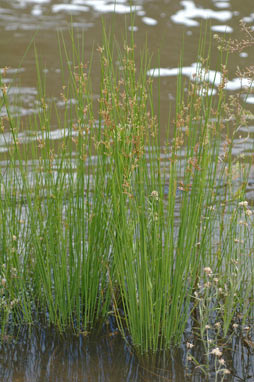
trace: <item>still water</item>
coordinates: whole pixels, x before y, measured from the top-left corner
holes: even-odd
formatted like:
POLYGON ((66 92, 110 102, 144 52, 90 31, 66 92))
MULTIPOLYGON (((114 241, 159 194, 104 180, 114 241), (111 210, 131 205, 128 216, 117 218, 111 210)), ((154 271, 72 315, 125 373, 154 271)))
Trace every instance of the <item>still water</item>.
MULTIPOLYGON (((67 35, 71 24, 78 36, 83 32, 85 37, 85 50, 87 58, 93 49, 100 45, 102 35, 101 19, 102 15, 106 24, 114 24, 114 29, 121 35, 124 31, 123 26, 134 33, 137 49, 141 49, 146 41, 152 58, 152 68, 146 75, 155 77, 155 84, 160 75, 161 119, 162 126, 167 120, 169 106, 174 105, 179 58, 184 41, 183 75, 190 79, 195 71, 201 24, 208 20, 209 29, 214 33, 235 38, 239 37, 239 22, 242 18, 249 26, 254 26, 253 0, 182 0, 132 0, 132 7, 128 0, 0 0, 0 70, 10 67, 4 80, 7 85, 12 85, 9 95, 19 101, 19 107, 13 105, 13 113, 25 119, 38 112, 37 91, 37 80, 33 46, 25 53, 29 43, 35 40, 40 62, 47 82, 47 93, 59 108, 63 107, 60 96, 62 79, 58 56, 57 30, 67 35), (130 13, 135 9, 135 18, 132 23, 130 13), (161 56, 158 66, 158 51, 161 56)), ((204 376, 197 372, 187 377, 184 367, 186 359, 186 347, 162 355, 151 368, 151 362, 139 361, 128 349, 118 333, 104 331, 99 338, 66 336, 61 338, 54 330, 40 328, 32 330, 29 336, 25 329, 15 341, 10 337, 0 349, 0 381, 12 382, 91 381, 176 381, 204 381, 204 376)), ((232 341, 237 355, 228 361, 231 366, 232 374, 227 380, 234 381, 254 381, 253 356, 243 344, 232 341)), ((229 63, 229 81, 226 88, 229 93, 238 91, 242 85, 249 85, 239 80, 235 73, 237 66, 244 67, 252 64, 254 59, 254 51, 248 50, 239 53, 235 53, 229 63)), ((236 140, 234 148, 236 154, 243 153, 252 155, 254 127, 250 124, 247 133, 243 128, 242 135, 250 134, 249 144, 244 145, 236 140)), ((220 73, 215 74, 214 70, 218 69, 218 54, 215 46, 212 55, 212 69, 208 74, 208 81, 215 84, 215 91, 220 82, 220 73)), ((6 144, 11 144, 11 136, 0 134, 0 155, 6 153, 6 144)), ((24 128, 20 137, 25 142, 27 151, 33 135, 24 128)), ((52 126, 52 140, 61 139, 62 131, 52 126)), ((93 78, 97 77, 100 69, 95 60, 92 70, 93 78)), ((247 107, 253 112, 254 96, 248 96, 247 107)), ((249 196, 253 198, 253 183, 250 182, 249 196)), ((214 380, 214 374, 210 380, 214 380)))
MULTIPOLYGON (((75 336, 66 334, 62 336, 52 328, 35 327, 31 329, 23 328, 18 338, 16 333, 6 339, 6 343, 0 346, 0 382, 7 382, 125 382, 215 382, 215 372, 211 371, 208 376, 198 367, 187 362, 187 355, 186 342, 180 347, 164 353, 156 354, 148 358, 135 356, 123 340, 118 332, 109 327, 104 329, 99 335, 95 333, 88 336, 83 335, 75 336)), ((237 337, 227 346, 223 348, 223 356, 232 374, 223 381, 245 381, 252 382, 254 374, 254 357, 252 349, 244 344, 243 340, 237 337)), ((195 350, 192 354, 201 365, 205 358, 202 346, 195 342, 195 350)), ((218 377, 217 381, 222 380, 218 377)))
POLYGON ((106 331, 100 336, 94 338, 90 336, 87 338, 83 336, 76 337, 66 335, 63 339, 54 330, 42 329, 34 329, 29 337, 27 332, 22 333, 23 337, 23 341, 17 341, 3 346, 0 355, 0 380, 7 382, 28 382, 41 381, 57 382, 70 381, 74 382, 99 381, 135 382, 144 381, 151 382, 156 380, 161 381, 160 377, 169 380, 183 381, 185 375, 181 359, 183 350, 178 350, 167 354, 167 362, 163 361, 151 370, 151 366, 145 361, 139 362, 133 354, 129 351, 118 333, 108 335, 106 331), (158 368, 159 365, 164 367, 158 368))

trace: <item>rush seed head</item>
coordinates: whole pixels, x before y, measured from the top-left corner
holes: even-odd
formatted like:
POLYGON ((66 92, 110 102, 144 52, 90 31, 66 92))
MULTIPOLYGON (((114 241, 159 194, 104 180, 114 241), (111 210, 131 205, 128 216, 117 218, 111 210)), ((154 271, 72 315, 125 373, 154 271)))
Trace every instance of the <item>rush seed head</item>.
POLYGON ((212 354, 218 357, 221 357, 222 355, 222 353, 218 347, 216 348, 214 348, 211 353, 212 354))

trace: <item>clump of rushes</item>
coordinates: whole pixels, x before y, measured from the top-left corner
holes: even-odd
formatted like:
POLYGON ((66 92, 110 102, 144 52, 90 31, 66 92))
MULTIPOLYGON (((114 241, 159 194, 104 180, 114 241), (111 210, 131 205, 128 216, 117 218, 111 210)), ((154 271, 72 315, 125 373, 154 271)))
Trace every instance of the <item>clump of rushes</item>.
MULTIPOLYGON (((113 311, 121 333, 140 353, 154 352, 180 343, 188 320, 193 315, 199 326, 201 339, 205 339, 207 326, 219 322, 220 335, 226 336, 234 316, 240 312, 246 321, 249 317, 253 301, 253 276, 249 270, 252 263, 253 235, 252 209, 243 201, 248 173, 248 165, 232 155, 233 139, 226 135, 225 124, 233 121, 225 117, 233 108, 233 101, 227 106, 224 90, 226 79, 225 65, 217 99, 210 96, 207 80, 208 60, 202 60, 186 95, 183 86, 183 78, 179 75, 175 121, 170 121, 167 148, 162 161, 158 121, 154 112, 152 80, 147 77, 149 59, 146 50, 140 55, 137 69, 134 40, 125 41, 123 49, 113 48, 113 41, 104 30, 104 44, 98 48, 101 65, 100 91, 98 99, 94 101, 92 85, 92 66, 84 63, 83 51, 72 35, 72 56, 70 57, 64 41, 60 45, 61 64, 68 62, 69 83, 64 84, 61 96, 65 104, 63 116, 53 104, 49 104, 37 59, 39 113, 28 121, 28 128, 35 131, 36 139, 29 144, 29 153, 19 139, 22 126, 20 118, 12 115, 7 89, 1 78, 2 95, 1 108, 6 111, 0 122, 3 136, 10 134, 13 142, 8 146, 7 169, 0 176, 1 191, 0 208, 0 283, 2 336, 7 324, 32 323, 37 313, 62 331, 69 327, 78 332, 88 333, 97 323, 105 320, 109 311, 113 311), (65 133, 55 146, 50 138, 53 119, 65 133), (222 304, 223 308, 217 310, 217 304, 222 304)), ((243 118, 244 108, 238 109, 237 119, 243 118)), ((219 358, 217 369, 223 371, 223 362, 219 358)), ((216 355, 213 349, 207 348, 207 354, 216 355)), ((204 45, 200 44, 200 55, 204 54, 204 45)))

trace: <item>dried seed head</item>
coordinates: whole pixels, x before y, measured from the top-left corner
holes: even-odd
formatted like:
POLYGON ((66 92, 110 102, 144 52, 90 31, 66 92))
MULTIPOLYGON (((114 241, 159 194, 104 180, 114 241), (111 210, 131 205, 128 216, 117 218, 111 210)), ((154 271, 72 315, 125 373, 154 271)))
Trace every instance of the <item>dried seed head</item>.
MULTIPOLYGON (((240 220, 239 223, 239 225, 243 225, 247 227, 248 227, 248 223, 242 220, 240 220)), ((247 215, 247 210, 246 213, 247 215)), ((249 210, 248 209, 248 211, 249 211, 249 210)))
POLYGON ((208 275, 212 274, 212 269, 209 267, 205 267, 204 270, 204 272, 208 275))
POLYGON ((222 355, 222 353, 219 348, 216 348, 212 350, 211 354, 215 355, 216 356, 221 357, 222 355))
POLYGON ((15 300, 12 300, 10 304, 11 306, 12 307, 18 303, 18 299, 13 299, 15 300))
POLYGON ((241 201, 241 203, 240 201, 238 205, 240 206, 247 207, 248 205, 248 201, 241 201))
POLYGON ((159 196, 158 191, 155 190, 151 192, 151 197, 155 199, 156 200, 160 199, 159 198, 159 196))

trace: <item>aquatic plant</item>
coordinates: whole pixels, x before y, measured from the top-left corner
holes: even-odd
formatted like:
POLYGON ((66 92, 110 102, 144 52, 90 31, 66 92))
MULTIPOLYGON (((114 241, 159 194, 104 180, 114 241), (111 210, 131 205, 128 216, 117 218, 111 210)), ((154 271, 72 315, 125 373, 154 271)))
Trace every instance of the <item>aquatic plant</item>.
MULTIPOLYGON (((233 154, 234 137, 237 133, 239 118, 247 124, 248 114, 232 99, 225 97, 226 67, 222 67, 222 75, 217 98, 212 97, 207 79, 209 59, 200 59, 195 77, 190 81, 186 93, 181 70, 178 78, 175 117, 169 121, 167 142, 160 146, 160 128, 154 107, 153 80, 147 76, 150 64, 147 50, 136 58, 133 34, 129 41, 125 40, 123 49, 114 44, 114 39, 104 28, 104 42, 95 54, 99 55, 101 68, 100 89, 97 97, 92 85, 92 61, 88 65, 84 60, 82 47, 71 32, 72 52, 68 52, 65 42, 59 36, 60 60, 63 73, 68 73, 68 81, 64 83, 61 96, 65 107, 61 111, 47 99, 46 84, 41 75, 40 64, 35 50, 38 76, 38 113, 26 122, 35 136, 26 152, 26 143, 20 139, 24 128, 20 117, 13 115, 6 85, 1 77, 2 98, 1 105, 2 112, 1 127, 3 137, 10 136, 11 144, 7 143, 6 170, 1 173, 0 228, 1 325, 3 335, 10 324, 32 323, 37 319, 43 319, 63 331, 70 327, 75 331, 87 334, 100 322, 104 322, 109 314, 114 314, 122 335, 138 352, 145 353, 167 348, 180 343, 188 320, 192 319, 201 339, 205 339, 207 325, 214 325, 219 321, 222 336, 227 336, 236 317, 240 314, 243 322, 249 319, 253 310, 253 276, 251 270, 253 258, 253 214, 245 198, 250 162, 233 154), (52 127, 55 123, 63 133, 60 140, 55 143, 51 140, 52 127), (227 124, 233 133, 226 131, 227 124)), ((205 56, 205 43, 199 47, 200 57, 205 56)))

